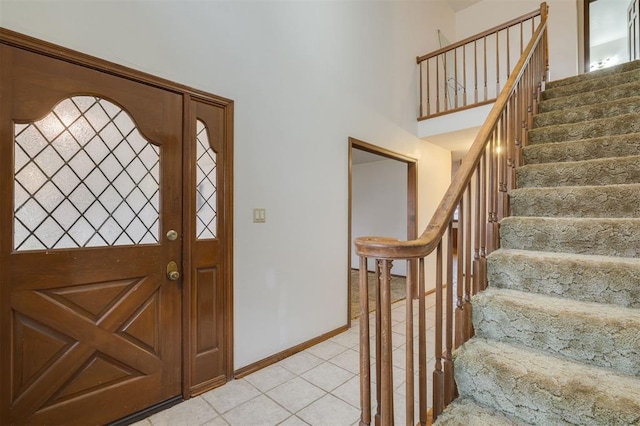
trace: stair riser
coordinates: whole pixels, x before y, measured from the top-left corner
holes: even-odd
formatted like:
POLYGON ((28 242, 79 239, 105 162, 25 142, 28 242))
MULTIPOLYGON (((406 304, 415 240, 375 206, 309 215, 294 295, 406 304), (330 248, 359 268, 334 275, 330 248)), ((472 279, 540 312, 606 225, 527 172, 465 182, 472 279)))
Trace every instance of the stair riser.
POLYGON ((637 114, 629 114, 612 118, 599 120, 583 123, 575 123, 530 130, 528 136, 528 140, 529 144, 562 142, 606 136, 620 135, 640 132, 640 116, 637 114))
POLYGON ((640 183, 640 156, 608 159, 571 163, 552 163, 524 166, 516 169, 518 188, 576 186, 589 186, 612 185, 640 183))
POLYGON ((535 253, 499 250, 489 255, 487 263, 487 271, 489 286, 517 290, 587 302, 594 302, 640 309, 640 262, 634 259, 618 259, 586 257, 555 256, 542 253, 535 253))
POLYGON ((635 218, 640 218, 640 184, 634 185, 573 187, 551 188, 524 188, 510 191, 511 215, 516 216, 563 217, 635 218))
POLYGON ((640 155, 640 134, 635 134, 596 138, 578 141, 531 145, 524 148, 523 153, 524 164, 533 164, 580 161, 604 158, 622 157, 629 156, 636 156, 640 155))
POLYGON ((640 219, 623 219, 619 220, 607 219, 554 219, 509 217, 502 220, 500 231, 501 247, 508 249, 512 249, 598 255, 628 257, 640 257, 640 219))
POLYGON ((640 96, 640 82, 635 82, 613 87, 579 94, 575 95, 556 98, 543 101, 539 104, 538 109, 539 113, 545 113, 553 111, 558 111, 581 106, 597 104, 605 102, 609 102, 636 96, 640 96))
POLYGON ((473 322, 476 336, 483 338, 524 346, 588 365, 613 369, 620 373, 640 377, 640 315, 632 309, 620 310, 628 315, 619 314, 615 315, 599 304, 586 304, 541 296, 530 296, 529 300, 522 297, 524 293, 506 290, 491 289, 477 295, 473 300, 473 322), (533 301, 542 300, 537 306, 533 301))
POLYGON ((496 409, 534 425, 561 425, 565 424, 587 426, 618 425, 635 425, 640 419, 640 380, 615 374, 607 370, 599 370, 564 361, 560 362, 551 357, 533 356, 531 351, 516 350, 497 342, 485 343, 478 349, 477 341, 463 345, 454 355, 455 379, 461 397, 473 399, 482 405, 496 409))
POLYGON ((578 93, 584 93, 612 87, 629 83, 640 80, 640 70, 636 69, 628 71, 612 74, 593 79, 589 79, 571 84, 558 87, 549 87, 544 91, 542 93, 542 100, 552 99, 569 95, 574 95, 578 93))
POLYGON ((569 106, 566 110, 550 112, 536 115, 534 118, 534 128, 541 128, 549 126, 573 123, 579 123, 587 121, 613 117, 626 114, 636 113, 640 112, 640 99, 634 97, 611 102, 600 103, 586 106, 578 105, 569 106))

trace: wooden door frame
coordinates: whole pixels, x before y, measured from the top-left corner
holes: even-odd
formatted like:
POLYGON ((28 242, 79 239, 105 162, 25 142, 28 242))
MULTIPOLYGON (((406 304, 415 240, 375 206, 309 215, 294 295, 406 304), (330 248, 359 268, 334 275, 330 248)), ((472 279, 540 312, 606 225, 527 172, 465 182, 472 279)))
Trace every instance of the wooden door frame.
POLYGON ((583 0, 583 55, 584 61, 583 65, 584 69, 583 68, 584 73, 590 72, 590 4, 598 0, 583 0))
MULTIPOLYGON (((359 140, 355 138, 349 137, 348 172, 348 268, 347 309, 347 323, 350 327, 351 321, 351 272, 352 266, 351 261, 352 239, 352 206, 353 196, 352 179, 353 161, 352 157, 353 149, 357 149, 408 164, 407 165, 407 240, 417 239, 417 217, 418 211, 417 206, 418 182, 417 159, 359 140)), ((415 263, 407 271, 408 275, 416 276, 415 263)))
MULTIPOLYGON (((223 250, 224 272, 222 276, 223 284, 228 291, 225 292, 225 305, 227 309, 224 326, 226 339, 224 343, 226 356, 225 373, 228 382, 233 378, 233 234, 233 132, 234 102, 231 100, 104 60, 38 39, 0 27, 0 43, 56 59, 143 84, 159 88, 182 95, 186 105, 192 98, 216 105, 224 110, 224 162, 223 205, 219 213, 222 218, 220 225, 224 239, 221 243, 223 250)), ((184 327, 182 333, 182 396, 185 400, 191 397, 190 391, 191 385, 187 369, 190 339, 194 338, 184 327)), ((189 323, 189 311, 183 305, 190 300, 188 276, 183 276, 182 290, 183 310, 183 327, 189 323)), ((183 271, 190 271, 191 263, 189 252, 183 250, 183 271)), ((183 122, 190 111, 185 108, 183 122)), ((187 219, 183 217, 183 228, 187 219)), ((185 130, 185 137, 190 133, 185 130)))

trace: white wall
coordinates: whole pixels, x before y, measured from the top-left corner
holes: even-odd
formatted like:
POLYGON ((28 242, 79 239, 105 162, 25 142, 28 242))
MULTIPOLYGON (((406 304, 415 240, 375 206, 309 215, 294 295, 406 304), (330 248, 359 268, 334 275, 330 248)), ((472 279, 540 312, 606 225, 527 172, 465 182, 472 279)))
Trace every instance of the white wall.
MULTIPOLYGON (((407 164, 396 160, 384 160, 360 164, 354 164, 352 168, 352 237, 367 236, 378 236, 393 237, 405 241, 407 237, 407 164)), ((397 275, 406 276, 406 261, 394 261, 391 273, 397 275)), ((359 259, 352 247, 352 255, 351 262, 352 268, 359 268, 359 259)), ((374 260, 370 258, 368 267, 370 271, 375 270, 374 260)))
MULTIPOLYGON (((578 74, 578 17, 577 0, 546 0, 549 7, 549 20, 548 29, 549 33, 550 79, 554 80, 578 74)), ((460 40, 527 13, 540 8, 540 0, 484 0, 456 13, 456 40, 460 40)))
POLYGON ((438 48, 435 27, 453 32, 454 14, 444 1, 355 2, 351 1, 255 1, 51 1, 1 0, 0 25, 33 36, 235 100, 235 261, 234 280, 235 368, 239 368, 344 325, 347 319, 348 136, 352 136, 419 159, 419 228, 424 229, 450 179, 450 152, 417 139, 417 74, 415 56, 438 48), (266 208, 267 223, 252 224, 252 208, 266 208))

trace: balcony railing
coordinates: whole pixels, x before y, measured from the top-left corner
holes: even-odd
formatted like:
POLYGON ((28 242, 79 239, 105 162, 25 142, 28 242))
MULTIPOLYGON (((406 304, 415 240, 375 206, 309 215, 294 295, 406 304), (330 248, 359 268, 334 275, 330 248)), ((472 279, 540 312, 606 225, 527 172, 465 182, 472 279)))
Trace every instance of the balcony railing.
POLYGON ((356 253, 360 256, 360 363, 361 425, 371 425, 371 357, 367 275, 367 258, 376 259, 378 277, 375 322, 375 365, 376 379, 375 392, 376 410, 374 414, 376 425, 386 426, 394 424, 392 330, 390 292, 390 270, 393 261, 406 261, 409 273, 407 279, 405 363, 406 425, 415 425, 415 369, 417 364, 417 391, 419 407, 419 424, 425 425, 427 421, 427 349, 433 352, 436 364, 432 373, 433 396, 432 411, 435 419, 456 396, 452 352, 474 334, 471 319, 471 297, 486 287, 486 257, 499 246, 498 232, 501 219, 509 214, 508 191, 515 187, 515 168, 520 164, 522 148, 527 145, 527 131, 531 126, 548 70, 547 37, 547 5, 542 3, 539 13, 540 21, 505 83, 489 114, 428 226, 418 239, 409 241, 375 237, 356 238, 356 253), (425 308, 425 279, 427 272, 435 274, 435 341, 432 348, 427 348, 425 308), (457 207, 458 213, 457 255, 452 252, 453 215, 457 207), (416 287, 418 296, 417 329, 414 330, 414 305, 411 295, 416 287), (425 258, 435 255, 435 271, 426 271, 425 258), (418 347, 417 363, 414 357, 414 344, 418 347), (454 279, 454 264, 458 272, 454 279))
POLYGON ((495 102, 497 97, 512 71, 514 66, 541 20, 541 10, 536 10, 493 28, 417 58, 419 66, 420 86, 419 120, 433 117, 495 102))

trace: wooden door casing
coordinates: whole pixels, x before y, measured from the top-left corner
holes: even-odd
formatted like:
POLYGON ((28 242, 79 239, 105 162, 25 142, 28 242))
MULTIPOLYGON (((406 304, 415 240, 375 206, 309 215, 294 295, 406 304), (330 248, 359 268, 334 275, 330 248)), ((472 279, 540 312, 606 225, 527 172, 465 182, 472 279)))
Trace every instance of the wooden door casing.
POLYGON ((216 379, 200 385, 200 391, 223 383, 232 376, 232 215, 232 152, 233 102, 222 98, 0 28, 0 319, 2 326, 0 345, 0 424, 96 424, 117 420, 176 396, 190 397, 193 377, 187 374, 190 360, 184 356, 194 339, 189 332, 182 335, 181 330, 192 310, 182 308, 181 303, 189 301, 190 285, 166 279, 166 262, 173 260, 183 267, 187 281, 191 267, 191 255, 183 252, 182 232, 189 226, 183 216, 183 167, 189 133, 184 122, 192 98, 203 100, 217 107, 222 113, 221 150, 224 160, 220 168, 220 261, 215 267, 224 307, 214 320, 220 330, 216 379), (143 136, 161 150, 161 217, 157 244, 46 250, 23 252, 13 250, 13 122, 40 120, 61 100, 71 95, 100 96, 118 105, 132 117, 143 136), (164 237, 169 228, 176 230, 181 237, 173 242, 164 237))
POLYGON ((640 0, 631 0, 627 9, 628 43, 628 51, 629 61, 640 59, 640 0))

